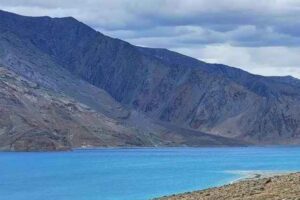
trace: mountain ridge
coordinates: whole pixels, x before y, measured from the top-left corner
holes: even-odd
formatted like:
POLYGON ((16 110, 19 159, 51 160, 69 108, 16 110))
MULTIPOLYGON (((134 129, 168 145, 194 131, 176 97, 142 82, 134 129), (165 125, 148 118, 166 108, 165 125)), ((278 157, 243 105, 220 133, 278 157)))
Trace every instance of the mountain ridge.
POLYGON ((243 70, 220 64, 209 64, 187 56, 167 50, 134 46, 127 42, 106 36, 73 18, 24 17, 0 11, 0 48, 0 62, 10 69, 27 78, 31 79, 60 92, 70 95, 93 107, 99 103, 103 97, 92 98, 91 89, 85 91, 85 87, 93 87, 101 89, 113 98, 107 101, 107 105, 112 104, 122 111, 106 111, 114 118, 130 121, 131 113, 136 112, 146 116, 148 126, 160 124, 166 128, 167 124, 187 130, 219 136, 252 144, 300 144, 300 81, 292 77, 267 77, 251 74, 243 70), (57 79, 55 74, 62 73, 62 78, 57 79), (73 75, 78 81, 72 85, 73 75), (84 81, 83 85, 78 84, 79 80, 84 81), (38 74, 34 78, 33 74, 38 74))

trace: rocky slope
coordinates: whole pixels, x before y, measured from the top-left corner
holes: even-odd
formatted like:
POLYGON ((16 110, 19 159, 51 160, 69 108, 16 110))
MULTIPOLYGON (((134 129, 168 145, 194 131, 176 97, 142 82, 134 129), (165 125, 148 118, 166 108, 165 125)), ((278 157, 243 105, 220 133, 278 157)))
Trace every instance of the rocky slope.
POLYGON ((300 80, 290 77, 266 77, 253 75, 241 70, 222 65, 210 64, 173 52, 163 49, 141 48, 120 40, 108 37, 94 30, 73 18, 26 17, 0 11, 0 63, 21 75, 56 91, 67 95, 115 119, 123 118, 134 124, 144 123, 139 121, 141 117, 132 117, 130 113, 134 110, 152 120, 155 124, 146 120, 149 127, 157 126, 181 128, 193 134, 204 132, 257 144, 300 144, 300 80), (98 92, 99 87, 106 91, 98 92), (106 93, 107 91, 113 98, 106 93))
MULTIPOLYGON (((109 113, 105 111, 113 111, 114 104, 108 106, 100 102, 99 108, 103 108, 103 112, 95 110, 71 97, 48 88, 38 83, 31 81, 16 74, 5 67, 0 67, 0 150, 19 151, 41 151, 68 150, 78 147, 92 147, 153 146, 178 146, 187 145, 191 146, 222 145, 242 145, 242 143, 221 137, 213 136, 201 133, 196 134, 188 130, 183 130, 179 131, 175 128, 167 128, 151 122, 146 118, 142 119, 138 113, 133 113, 131 118, 138 117, 140 121, 146 123, 146 126, 134 126, 131 120, 123 120, 124 111, 128 115, 126 109, 118 106, 114 114, 109 113)), ((110 97, 102 91, 98 91, 101 95, 100 101, 109 101, 102 96, 106 97, 111 101, 110 97)))
POLYGON ((27 80, 0 66, 0 150, 23 150, 27 151, 34 150, 40 151, 47 150, 65 150, 77 147, 89 145, 96 146, 110 146, 135 145, 143 144, 140 138, 136 136, 136 131, 121 125, 116 121, 92 110, 86 106, 75 101, 65 96, 60 95, 44 89, 38 84, 27 80))
POLYGON ((300 195, 300 173, 295 173, 293 174, 286 175, 271 177, 273 178, 266 178, 257 180, 243 181, 236 183, 216 188, 193 192, 167 197, 159 198, 161 200, 215 200, 219 199, 226 200, 272 200, 279 199, 281 200, 286 199, 295 200, 299 199, 300 195))
POLYGON ((235 145, 240 143, 221 137, 216 137, 204 134, 191 135, 190 131, 180 132, 157 125, 150 127, 146 130, 112 118, 85 105, 67 96, 45 88, 39 84, 28 80, 3 67, 0 67, 0 150, 27 151, 71 150, 70 148, 95 146, 99 147, 120 146, 179 146, 187 144, 191 146, 208 145, 235 145))

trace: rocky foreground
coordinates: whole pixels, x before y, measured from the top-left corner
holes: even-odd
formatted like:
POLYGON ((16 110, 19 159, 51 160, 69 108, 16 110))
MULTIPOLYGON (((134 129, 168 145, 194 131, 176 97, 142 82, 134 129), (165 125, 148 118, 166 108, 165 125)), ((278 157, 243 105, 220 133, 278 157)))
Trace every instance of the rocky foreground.
POLYGON ((284 200, 300 200, 300 173, 294 173, 292 174, 285 175, 270 177, 272 178, 266 178, 255 180, 249 180, 243 181, 220 187, 203 190, 165 197, 159 198, 156 200, 278 200, 284 200))

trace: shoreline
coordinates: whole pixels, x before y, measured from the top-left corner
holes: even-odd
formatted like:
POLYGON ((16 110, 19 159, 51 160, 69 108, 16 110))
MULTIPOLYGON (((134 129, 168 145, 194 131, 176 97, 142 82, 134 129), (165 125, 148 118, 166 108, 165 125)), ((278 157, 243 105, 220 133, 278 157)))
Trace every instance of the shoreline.
POLYGON ((231 148, 291 148, 291 147, 295 148, 299 148, 300 146, 300 144, 296 144, 298 145, 258 145, 238 146, 228 146, 224 145, 218 146, 219 145, 205 146, 207 145, 199 146, 98 146, 100 147, 92 146, 87 146, 77 147, 71 148, 71 151, 82 150, 92 150, 111 149, 167 149, 169 148, 174 149, 178 148, 183 149, 196 149, 215 148, 226 148, 224 149, 231 148))
POLYGON ((236 183, 242 181, 252 180, 256 180, 265 178, 269 178, 271 177, 285 175, 293 173, 295 173, 298 171, 288 170, 234 170, 232 171, 226 171, 226 173, 235 174, 235 175, 239 175, 239 177, 228 183, 231 184, 236 183))
POLYGON ((234 200, 242 198, 245 198, 253 200, 270 200, 275 197, 283 195, 283 197, 288 198, 294 198, 294 196, 286 196, 289 195, 299 195, 295 197, 299 197, 300 193, 300 172, 293 171, 265 170, 252 170, 248 171, 228 171, 228 173, 237 174, 242 176, 224 185, 215 187, 176 194, 159 197, 152 199, 155 200, 207 200, 221 199, 234 200), (270 186, 267 187, 267 184, 272 185, 268 183, 274 184, 273 188, 270 186), (286 191, 297 191, 294 193, 290 193, 286 191), (254 197, 256 193, 258 196, 254 197), (279 184, 282 188, 278 187, 279 184), (240 198, 236 198, 239 196, 240 194, 240 198))
POLYGON ((209 146, 205 146, 207 145, 201 146, 98 146, 100 147, 94 146, 86 146, 76 147, 68 149, 45 150, 20 150, 0 149, 1 154, 2 153, 46 153, 65 152, 84 151, 103 150, 126 149, 130 150, 139 149, 221 149, 242 148, 292 148, 300 148, 300 145, 296 144, 298 145, 258 145, 238 146, 222 146, 224 145, 218 146, 213 146, 215 145, 209 146))

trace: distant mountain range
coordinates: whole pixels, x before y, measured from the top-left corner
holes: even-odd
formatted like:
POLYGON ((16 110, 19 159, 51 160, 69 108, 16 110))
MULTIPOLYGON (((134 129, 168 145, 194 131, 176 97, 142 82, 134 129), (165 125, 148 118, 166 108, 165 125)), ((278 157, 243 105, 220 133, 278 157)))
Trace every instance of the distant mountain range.
POLYGON ((121 40, 111 38, 100 33, 73 18, 27 17, 0 11, 0 149, 5 150, 62 150, 85 146, 214 146, 282 144, 300 144, 300 80, 292 77, 266 77, 251 74, 242 70, 219 64, 210 64, 168 50, 138 47, 121 40))

